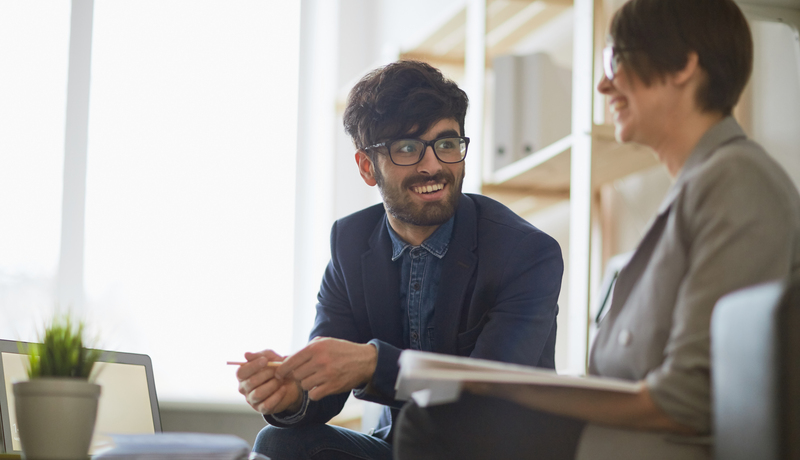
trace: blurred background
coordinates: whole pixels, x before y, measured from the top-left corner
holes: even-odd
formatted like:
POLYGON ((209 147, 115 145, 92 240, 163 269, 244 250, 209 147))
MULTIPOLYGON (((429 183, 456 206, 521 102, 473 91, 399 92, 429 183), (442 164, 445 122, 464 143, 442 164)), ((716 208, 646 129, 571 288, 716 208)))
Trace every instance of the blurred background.
MULTIPOLYGON (((646 148, 616 145, 605 100, 593 90, 602 73, 600 55, 610 17, 623 0, 5 0, 0 3, 0 338, 35 341, 42 322, 56 311, 71 311, 87 320, 100 348, 148 354, 152 357, 165 429, 233 432, 252 441, 263 420, 243 403, 229 360, 239 360, 244 352, 270 348, 286 355, 304 346, 313 320, 317 289, 329 255, 329 229, 334 220, 380 201, 380 195, 361 181, 353 160, 354 148, 340 125, 348 91, 367 71, 401 58, 428 61, 464 87, 471 100, 465 135, 472 137, 464 191, 496 198, 560 241, 566 265, 560 303, 557 367, 562 372, 583 373, 594 324, 615 268, 635 246, 671 182, 646 148)), ((754 74, 735 114, 749 135, 766 147, 800 185, 800 44, 791 20, 800 16, 796 0, 754 0, 742 3, 751 22, 756 48, 754 74)), ((374 413, 366 404, 354 403, 335 421, 358 429, 370 427, 374 413)))

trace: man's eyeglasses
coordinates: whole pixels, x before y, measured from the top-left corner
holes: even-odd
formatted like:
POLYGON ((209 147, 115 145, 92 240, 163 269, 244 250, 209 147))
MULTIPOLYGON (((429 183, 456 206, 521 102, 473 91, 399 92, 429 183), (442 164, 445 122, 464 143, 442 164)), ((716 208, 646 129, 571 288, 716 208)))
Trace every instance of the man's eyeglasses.
POLYGON ((399 139, 375 144, 365 148, 371 150, 384 149, 389 155, 392 162, 399 166, 409 166, 419 163, 423 158, 428 146, 432 147, 434 155, 443 163, 451 164, 460 162, 465 159, 470 139, 466 137, 444 137, 429 141, 425 141, 418 139, 399 139))
POLYGON ((603 65, 606 78, 610 81, 614 79, 618 71, 620 60, 619 53, 633 51, 631 48, 620 48, 609 45, 603 49, 603 65))

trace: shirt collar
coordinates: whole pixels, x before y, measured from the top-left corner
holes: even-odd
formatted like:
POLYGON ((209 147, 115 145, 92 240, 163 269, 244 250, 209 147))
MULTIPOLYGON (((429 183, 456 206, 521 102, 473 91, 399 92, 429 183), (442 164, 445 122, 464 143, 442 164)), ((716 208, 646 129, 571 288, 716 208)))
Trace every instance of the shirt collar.
MULTIPOLYGON (((447 251, 449 243, 451 239, 454 222, 454 216, 437 228, 435 232, 419 246, 425 249, 433 255, 440 259, 444 257, 447 251)), ((392 262, 401 257, 406 248, 413 247, 412 245, 404 241, 392 228, 387 217, 386 223, 392 243, 392 262)))

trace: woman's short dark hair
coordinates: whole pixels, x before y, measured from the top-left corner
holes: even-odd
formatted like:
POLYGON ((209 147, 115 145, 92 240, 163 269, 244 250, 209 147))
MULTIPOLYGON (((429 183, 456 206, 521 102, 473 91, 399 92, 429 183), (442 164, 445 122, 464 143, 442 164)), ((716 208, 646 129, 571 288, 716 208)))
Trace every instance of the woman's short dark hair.
POLYGON ((399 61, 370 72, 357 83, 349 94, 346 108, 343 119, 345 131, 350 135, 356 147, 362 149, 379 142, 407 135, 414 137, 421 135, 437 122, 444 119, 455 119, 459 124, 462 137, 464 134, 464 122, 468 104, 467 94, 452 81, 448 79, 437 69, 425 63, 416 61, 399 61))
POLYGON ((696 101, 703 111, 718 111, 728 116, 736 104, 751 74, 753 58, 753 47, 751 33, 745 17, 733 0, 631 0, 618 10, 611 23, 610 34, 616 52, 624 66, 630 69, 648 86, 654 78, 662 78, 685 67, 688 54, 693 51, 697 53, 700 67, 705 71, 707 78, 698 90, 696 101))

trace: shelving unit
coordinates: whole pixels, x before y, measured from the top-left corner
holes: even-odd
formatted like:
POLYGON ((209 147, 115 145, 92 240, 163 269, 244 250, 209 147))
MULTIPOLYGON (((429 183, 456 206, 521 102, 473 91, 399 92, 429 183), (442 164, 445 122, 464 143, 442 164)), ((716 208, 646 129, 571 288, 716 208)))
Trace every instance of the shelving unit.
MULTIPOLYGON (((483 189, 484 193, 502 198, 505 203, 508 197, 523 195, 543 196, 569 198, 570 186, 570 158, 573 136, 567 136, 510 165, 491 173, 484 174, 483 189)), ((490 69, 492 58, 509 53, 517 43, 572 6, 573 0, 487 0, 485 4, 486 12, 486 67, 490 69)), ((592 178, 594 188, 658 164, 653 157, 642 154, 647 148, 631 145, 620 145, 614 140, 614 126, 594 124, 590 133, 596 145, 593 150, 592 178)), ((418 59, 434 64, 463 67, 465 58, 466 24, 468 1, 459 8, 453 9, 438 25, 414 45, 400 52, 400 59, 418 59)))
POLYGON ((603 124, 603 111, 595 110, 595 104, 604 104, 594 91, 595 76, 601 70, 598 65, 603 31, 606 27, 603 0, 466 0, 445 15, 435 28, 400 53, 400 58, 423 60, 444 69, 463 70, 465 80, 470 82, 471 97, 480 97, 477 119, 468 120, 470 136, 479 138, 478 155, 484 147, 482 130, 473 128, 487 126, 482 105, 484 93, 474 93, 476 88, 485 88, 493 57, 510 53, 518 43, 571 7, 574 22, 573 32, 572 133, 565 137, 515 162, 493 172, 487 167, 482 174, 481 192, 506 204, 520 214, 526 214, 569 199, 570 213, 569 305, 567 309, 570 343, 568 355, 569 371, 585 371, 588 355, 592 214, 592 200, 599 187, 657 164, 655 156, 644 147, 615 143, 613 126, 603 124), (484 71, 468 66, 469 62, 482 62, 484 71), (482 47, 469 46, 470 41, 483 43, 482 47), (484 18, 483 22, 476 22, 473 18, 484 18))
MULTIPOLYGON (((517 200, 523 200, 527 203, 530 196, 546 198, 541 200, 534 206, 529 205, 524 208, 525 212, 533 212, 559 200, 569 199, 570 185, 572 134, 543 148, 516 162, 485 176, 482 192, 508 205, 519 212, 521 208, 516 205, 517 200)), ((648 148, 636 145, 620 145, 615 141, 613 125, 594 125, 591 135, 593 139, 592 178, 592 190, 595 191, 603 185, 658 164, 652 151, 648 148)))
MULTIPOLYGON (((471 155, 481 156, 487 145, 483 141, 483 128, 490 125, 484 117, 492 110, 483 110, 484 96, 493 58, 511 52, 518 43, 571 7, 573 22, 572 121, 571 134, 509 165, 493 171, 485 160, 481 183, 482 192, 506 204, 520 214, 527 214, 569 199, 570 212, 569 261, 569 303, 567 307, 569 339, 568 371, 585 371, 588 355, 590 281, 592 274, 592 252, 593 200, 602 186, 657 165, 654 152, 642 146, 617 144, 613 126, 604 123, 608 116, 604 98, 596 94, 594 86, 602 72, 600 56, 609 13, 623 2, 616 0, 465 0, 444 15, 436 26, 411 46, 400 51, 399 58, 424 60, 443 69, 453 69, 453 75, 463 74, 470 97, 478 99, 477 107, 473 106, 467 123, 469 135, 478 139, 471 147, 471 155)), ((800 11, 796 9, 795 0, 737 0, 747 15, 754 18, 783 22, 793 27, 800 56, 800 11)))
MULTIPOLYGON (((519 41, 572 6, 572 0, 487 0, 485 4, 486 26, 485 40, 486 44, 486 62, 490 63, 492 58, 499 55, 508 54, 519 41)), ((467 20, 468 1, 461 6, 450 11, 435 28, 426 34, 415 44, 400 52, 400 58, 421 60, 436 65, 448 65, 463 66, 466 52, 467 20)))

